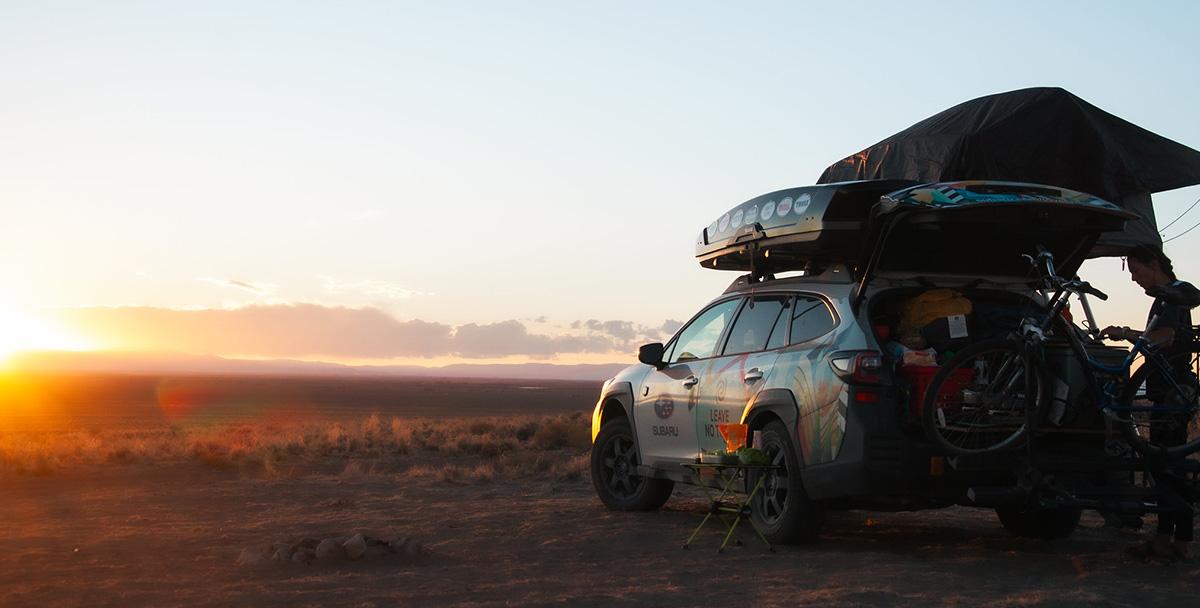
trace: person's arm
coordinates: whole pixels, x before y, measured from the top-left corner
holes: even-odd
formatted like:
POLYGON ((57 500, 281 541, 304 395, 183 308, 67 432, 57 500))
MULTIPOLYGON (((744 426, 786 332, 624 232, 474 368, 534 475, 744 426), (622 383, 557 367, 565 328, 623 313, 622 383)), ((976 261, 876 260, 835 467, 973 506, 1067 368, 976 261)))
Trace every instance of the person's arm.
MULTIPOLYGON (((1110 326, 1101 331, 1102 337, 1114 340, 1122 340, 1131 342, 1135 342, 1143 335, 1144 331, 1124 327, 1110 326)), ((1149 346, 1154 347, 1170 344, 1174 339, 1175 331, 1174 327, 1160 327, 1150 332, 1148 336, 1148 342, 1149 346)))
POLYGON ((1101 337, 1113 340, 1122 340, 1131 342, 1135 342, 1142 335, 1142 331, 1132 329, 1127 326, 1109 326, 1101 330, 1101 337))

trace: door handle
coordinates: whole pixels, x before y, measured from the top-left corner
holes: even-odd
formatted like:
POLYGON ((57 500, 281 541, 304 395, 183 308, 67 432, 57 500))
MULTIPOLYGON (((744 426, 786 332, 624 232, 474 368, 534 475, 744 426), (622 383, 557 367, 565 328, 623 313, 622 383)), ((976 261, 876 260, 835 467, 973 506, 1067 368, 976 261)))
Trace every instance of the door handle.
POLYGON ((745 373, 744 378, 744 382, 749 383, 755 382, 761 380, 763 377, 763 373, 760 369, 756 368, 752 368, 745 373))
POLYGON ((699 381, 699 379, 693 375, 692 375, 685 378, 682 382, 683 387, 690 389, 697 385, 699 381))

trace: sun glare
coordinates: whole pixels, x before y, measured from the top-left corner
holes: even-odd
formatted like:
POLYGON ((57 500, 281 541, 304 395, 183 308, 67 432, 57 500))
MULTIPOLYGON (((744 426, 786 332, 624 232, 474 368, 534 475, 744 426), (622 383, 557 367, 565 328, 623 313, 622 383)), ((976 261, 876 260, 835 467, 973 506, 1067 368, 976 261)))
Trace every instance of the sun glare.
POLYGON ((93 347, 87 341, 55 323, 35 315, 19 311, 0 309, 0 364, 4 363, 15 353, 32 350, 87 350, 93 347))

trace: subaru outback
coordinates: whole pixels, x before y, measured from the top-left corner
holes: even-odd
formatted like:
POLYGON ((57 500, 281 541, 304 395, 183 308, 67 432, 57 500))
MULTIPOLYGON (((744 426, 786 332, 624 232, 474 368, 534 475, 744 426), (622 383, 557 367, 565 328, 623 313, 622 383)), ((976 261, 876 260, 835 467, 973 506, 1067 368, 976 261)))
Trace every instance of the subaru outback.
MULTIPOLYGON (((919 388, 901 374, 904 354, 896 350, 896 326, 909 302, 934 289, 947 290, 972 304, 973 315, 949 315, 924 338, 943 352, 926 351, 935 358, 976 338, 1005 334, 1028 311, 1044 303, 1020 254, 1042 248, 1052 251, 1066 277, 1075 272, 1102 231, 1118 230, 1131 215, 1090 195, 1048 186, 999 182, 961 182, 926 185, 894 180, 875 180, 786 189, 754 198, 725 213, 699 233, 695 255, 703 267, 740 273, 730 286, 683 325, 668 342, 642 345, 636 363, 604 383, 592 419, 591 475, 600 501, 615 510, 653 510, 667 502, 676 483, 709 483, 684 466, 705 451, 725 447, 718 425, 741 422, 760 435, 763 450, 775 466, 750 505, 753 520, 773 543, 811 539, 820 528, 825 510, 840 508, 906 510, 962 504, 989 506, 971 498, 972 486, 1006 483, 1011 472, 1003 466, 950 467, 923 436, 918 422, 919 388)), ((1079 510, 1061 509, 1030 513, 996 505, 1002 523, 1016 534, 1047 537, 1068 535, 1079 519, 1079 510)))

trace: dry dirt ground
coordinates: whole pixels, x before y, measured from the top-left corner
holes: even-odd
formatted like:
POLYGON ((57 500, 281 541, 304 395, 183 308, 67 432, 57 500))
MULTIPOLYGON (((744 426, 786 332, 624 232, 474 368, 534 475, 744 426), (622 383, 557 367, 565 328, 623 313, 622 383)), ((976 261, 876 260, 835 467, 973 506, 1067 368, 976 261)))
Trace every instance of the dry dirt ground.
POLYGON ((374 471, 332 460, 309 471, 265 479, 190 463, 82 467, 50 475, 0 475, 0 520, 6 524, 0 550, 0 606, 627 606, 893 606, 1194 605, 1200 586, 1200 565, 1161 565, 1126 559, 1119 550, 1141 536, 1106 529, 1091 515, 1073 539, 1051 543, 1013 539, 1001 529, 990 512, 962 508, 902 514, 850 512, 832 514, 825 534, 817 544, 767 551, 755 541, 717 555, 718 531, 705 531, 690 551, 679 547, 705 511, 703 495, 693 487, 679 490, 662 512, 610 513, 594 497, 588 477, 567 481, 536 477, 452 483, 434 476, 416 478, 381 467, 374 471), (338 563, 238 565, 241 548, 356 532, 377 536, 409 535, 427 544, 433 552, 423 564, 390 557, 338 563))

